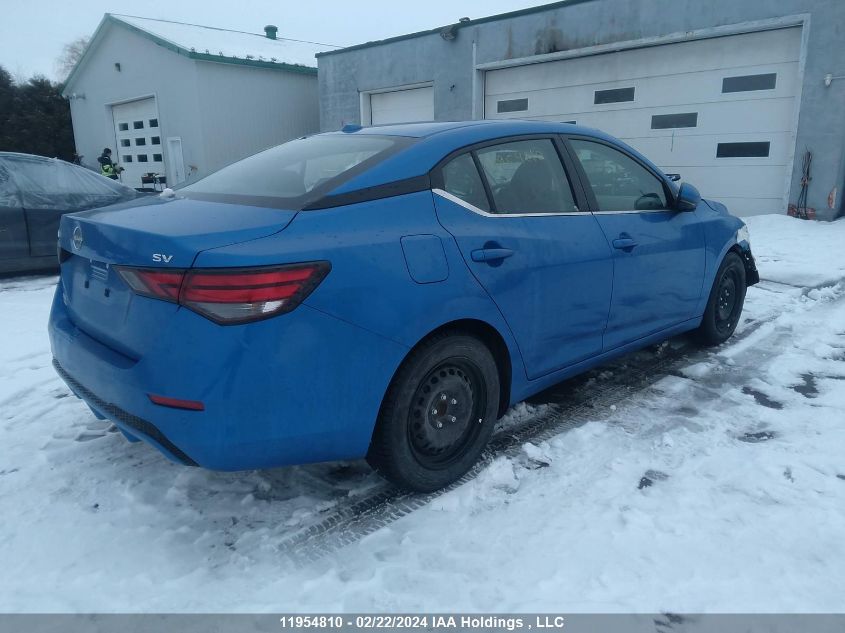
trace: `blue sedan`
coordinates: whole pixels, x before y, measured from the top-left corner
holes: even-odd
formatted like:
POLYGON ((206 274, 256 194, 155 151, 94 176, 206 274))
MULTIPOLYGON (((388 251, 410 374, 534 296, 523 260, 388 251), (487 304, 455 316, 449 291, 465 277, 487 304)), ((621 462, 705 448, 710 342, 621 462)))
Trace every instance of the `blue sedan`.
POLYGON ((759 281, 745 225, 718 202, 703 200, 689 183, 679 187, 637 151, 599 131, 551 122, 478 121, 347 129, 290 141, 227 167, 176 192, 62 217, 58 249, 62 268, 49 323, 55 369, 97 417, 111 419, 130 441, 145 440, 177 462, 223 471, 365 457, 387 479, 404 488, 428 492, 456 480, 477 462, 498 418, 512 404, 609 359, 689 330, 708 346, 722 343, 735 331, 748 286, 759 281))

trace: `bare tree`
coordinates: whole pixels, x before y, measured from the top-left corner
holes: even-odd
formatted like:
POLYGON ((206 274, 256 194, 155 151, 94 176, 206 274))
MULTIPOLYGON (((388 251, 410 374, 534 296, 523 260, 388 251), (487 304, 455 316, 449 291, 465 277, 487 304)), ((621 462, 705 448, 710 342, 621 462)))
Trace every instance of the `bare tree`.
POLYGON ((74 67, 81 58, 90 41, 89 37, 82 36, 65 45, 61 55, 56 61, 56 70, 59 80, 63 81, 67 78, 74 67))

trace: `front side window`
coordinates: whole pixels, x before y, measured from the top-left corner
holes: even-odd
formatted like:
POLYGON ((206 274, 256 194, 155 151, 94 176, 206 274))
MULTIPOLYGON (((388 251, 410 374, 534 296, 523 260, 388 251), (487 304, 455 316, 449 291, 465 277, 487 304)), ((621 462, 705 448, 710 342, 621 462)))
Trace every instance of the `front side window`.
POLYGON ((186 194, 252 196, 271 198, 299 198, 324 184, 328 184, 366 161, 387 155, 388 151, 410 141, 402 137, 367 135, 322 135, 293 140, 232 164, 180 190, 186 194))
POLYGON ((484 211, 490 211, 488 199, 481 179, 471 154, 467 153, 459 156, 448 163, 442 170, 444 190, 466 202, 484 211))
POLYGON ((598 204, 598 211, 660 210, 668 208, 666 194, 662 182, 647 169, 632 158, 620 151, 600 143, 574 139, 570 142, 585 172, 598 204))
POLYGON ((565 213, 578 211, 573 193, 554 145, 550 139, 533 139, 522 141, 516 141, 478 149, 477 156, 491 190, 496 213, 518 214, 533 213, 565 213))

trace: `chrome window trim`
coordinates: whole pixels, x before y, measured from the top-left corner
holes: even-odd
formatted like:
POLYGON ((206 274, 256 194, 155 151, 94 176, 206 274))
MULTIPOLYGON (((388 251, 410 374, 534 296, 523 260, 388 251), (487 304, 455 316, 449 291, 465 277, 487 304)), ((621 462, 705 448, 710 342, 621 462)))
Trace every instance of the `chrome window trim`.
POLYGON ((669 208, 662 209, 638 210, 596 210, 592 212, 595 214, 632 214, 655 213, 674 212, 674 210, 669 208))
POLYGON ((589 213, 578 210, 571 212, 539 213, 505 213, 503 214, 487 212, 463 200, 444 190, 435 187, 432 192, 472 212, 484 217, 497 218, 545 217, 556 216, 583 216, 589 213))

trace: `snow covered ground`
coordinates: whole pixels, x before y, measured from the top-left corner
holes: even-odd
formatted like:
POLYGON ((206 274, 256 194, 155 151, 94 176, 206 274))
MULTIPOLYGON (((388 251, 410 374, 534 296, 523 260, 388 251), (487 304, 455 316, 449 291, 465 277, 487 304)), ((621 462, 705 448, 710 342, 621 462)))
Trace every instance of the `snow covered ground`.
MULTIPOLYGON (((842 612, 845 606, 845 221, 823 224, 777 216, 750 218, 751 238, 764 281, 749 291, 743 321, 734 340, 715 350, 686 349, 664 377, 610 406, 596 406, 589 422, 547 440, 526 444, 496 457, 476 478, 345 546, 304 565, 295 565, 279 545, 299 530, 383 485, 363 464, 337 464, 232 474, 215 473, 173 465, 145 444, 129 444, 88 411, 53 373, 45 328, 55 278, 27 278, 0 282, 0 447, 0 611, 256 611, 373 610, 623 612, 842 612)), ((581 394, 624 376, 631 364, 624 360, 584 381, 581 394)), ((522 404, 503 425, 505 432, 555 408, 522 404)))

